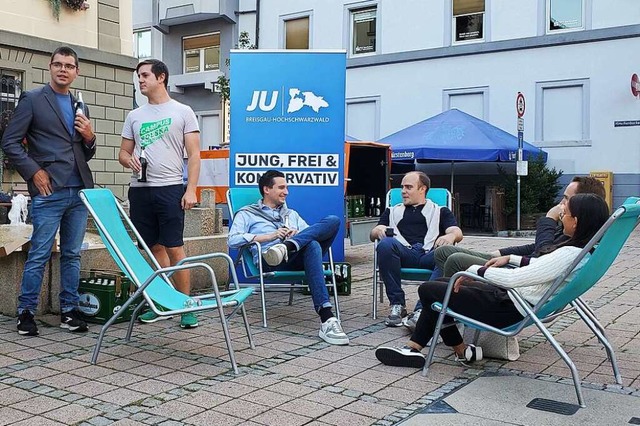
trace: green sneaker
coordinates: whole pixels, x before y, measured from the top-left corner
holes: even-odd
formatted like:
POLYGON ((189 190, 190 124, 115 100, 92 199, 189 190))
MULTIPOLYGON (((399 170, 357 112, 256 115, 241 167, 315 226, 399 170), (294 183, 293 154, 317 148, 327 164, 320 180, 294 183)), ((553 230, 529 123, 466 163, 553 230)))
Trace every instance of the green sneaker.
POLYGON ((138 317, 138 320, 143 323, 153 323, 162 320, 166 320, 171 319, 174 317, 172 316, 160 316, 154 313, 153 311, 149 310, 143 314, 138 317))
POLYGON ((199 326, 197 316, 193 313, 186 313, 181 315, 181 319, 180 324, 181 328, 194 328, 199 326))

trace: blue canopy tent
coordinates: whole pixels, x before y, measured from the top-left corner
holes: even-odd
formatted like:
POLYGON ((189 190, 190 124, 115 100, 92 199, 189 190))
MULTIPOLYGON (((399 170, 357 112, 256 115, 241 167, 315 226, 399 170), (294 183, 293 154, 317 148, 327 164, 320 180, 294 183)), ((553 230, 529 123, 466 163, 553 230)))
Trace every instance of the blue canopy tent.
MULTIPOLYGON (((452 161, 451 190, 453 194, 453 163, 457 161, 480 162, 512 162, 517 160, 518 138, 493 125, 454 108, 401 130, 378 141, 391 145, 392 155, 392 160, 401 162, 423 160, 452 161)), ((541 158, 546 162, 548 153, 524 141, 523 152, 523 160, 532 160, 541 158)))

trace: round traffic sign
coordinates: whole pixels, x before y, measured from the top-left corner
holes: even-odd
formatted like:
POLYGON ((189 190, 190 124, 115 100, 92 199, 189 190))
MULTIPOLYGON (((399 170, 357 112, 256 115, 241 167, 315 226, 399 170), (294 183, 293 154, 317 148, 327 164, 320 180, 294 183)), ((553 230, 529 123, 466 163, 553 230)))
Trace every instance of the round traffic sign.
POLYGON ((631 90, 634 97, 639 97, 640 95, 640 80, 637 74, 633 73, 631 80, 631 90))
POLYGON ((524 95, 520 92, 518 92, 516 99, 516 108, 518 116, 519 117, 523 117, 525 113, 525 100, 524 95))

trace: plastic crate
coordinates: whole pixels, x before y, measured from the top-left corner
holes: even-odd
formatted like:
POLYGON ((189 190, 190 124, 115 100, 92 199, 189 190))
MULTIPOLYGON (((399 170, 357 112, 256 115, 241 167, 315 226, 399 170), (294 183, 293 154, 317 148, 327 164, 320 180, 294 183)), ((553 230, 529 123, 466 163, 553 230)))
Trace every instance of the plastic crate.
MULTIPOLYGON (((351 269, 351 265, 346 262, 334 262, 334 270, 336 278, 336 284, 338 291, 338 295, 351 295, 351 284, 352 280, 351 269)), ((325 276, 325 281, 330 295, 333 295, 333 288, 331 276, 325 276)), ((323 268, 325 271, 330 269, 330 265, 329 262, 323 262, 323 268)), ((303 294, 311 294, 307 285, 303 289, 303 294)), ((303 279, 303 283, 305 283, 303 279)))
MULTIPOLYGON (((85 321, 93 323, 103 324, 116 313, 129 297, 130 293, 135 292, 135 287, 128 278, 127 279, 121 271, 93 270, 88 271, 81 271, 81 277, 79 283, 79 309, 85 321)), ((133 312, 141 299, 139 299, 130 305, 126 312, 119 316, 116 323, 129 321, 133 312)))

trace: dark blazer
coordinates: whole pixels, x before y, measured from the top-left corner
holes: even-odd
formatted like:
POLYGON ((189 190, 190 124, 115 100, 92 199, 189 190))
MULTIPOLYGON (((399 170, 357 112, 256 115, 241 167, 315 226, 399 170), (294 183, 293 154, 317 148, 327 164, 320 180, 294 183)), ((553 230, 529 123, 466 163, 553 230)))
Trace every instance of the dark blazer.
MULTIPOLYGON (((53 191, 60 189, 66 184, 73 169, 73 161, 77 164, 85 188, 93 188, 94 184, 92 174, 87 163, 95 154, 95 140, 90 148, 84 142, 82 136, 75 130, 72 137, 68 132, 53 89, 48 84, 43 87, 23 93, 2 138, 1 146, 6 156, 15 166, 18 172, 28 184, 28 189, 31 196, 39 195, 39 192, 32 179, 34 174, 40 169, 46 170, 51 178, 53 191), (28 148, 25 152, 22 142, 26 137, 28 148)), ((88 110, 85 105, 85 115, 89 117, 88 110)), ((72 95, 74 107, 76 102, 72 95)))

